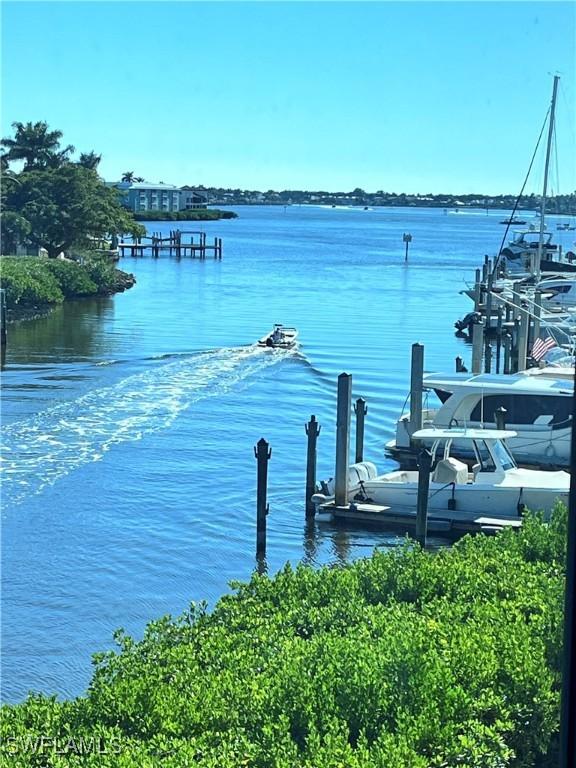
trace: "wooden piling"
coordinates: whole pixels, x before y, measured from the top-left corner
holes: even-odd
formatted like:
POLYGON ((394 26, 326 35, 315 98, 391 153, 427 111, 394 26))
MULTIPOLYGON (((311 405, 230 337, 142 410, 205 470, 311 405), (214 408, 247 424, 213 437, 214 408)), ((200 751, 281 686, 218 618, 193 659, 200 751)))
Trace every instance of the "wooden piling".
POLYGON ((363 462, 364 431, 365 423, 365 418, 367 411, 366 401, 362 398, 358 398, 354 406, 354 410, 356 417, 355 453, 355 463, 363 462))
POLYGON ((533 336, 532 342, 539 338, 540 334, 541 322, 542 300, 542 292, 538 290, 535 292, 534 309, 533 336))
POLYGON ((491 373, 492 357, 492 346, 487 339, 484 346, 484 369, 485 373, 491 373))
POLYGON ((418 468, 418 483, 417 500, 416 523, 416 529, 415 533, 417 541, 424 547, 426 546, 428 501, 429 492, 430 472, 432 461, 432 454, 427 448, 423 448, 419 453, 418 468))
POLYGON ((474 311, 476 312, 480 311, 481 301, 481 271, 479 268, 475 270, 474 300, 474 311))
POLYGON ((343 372, 338 378, 337 416, 336 433, 335 489, 335 505, 344 507, 348 502, 348 478, 349 456, 349 445, 351 412, 352 375, 343 372))
POLYGON ((502 341, 503 325, 503 311, 500 305, 497 310, 497 331, 496 342, 495 365, 496 374, 500 373, 501 364, 500 360, 501 356, 502 341))
POLYGON ((316 490, 317 443, 317 439, 321 431, 321 427, 316 420, 315 415, 312 415, 309 422, 305 426, 305 430, 307 437, 307 456, 306 479, 306 502, 305 506, 307 518, 315 516, 315 506, 311 500, 316 490))
POLYGON ((503 374, 510 374, 512 371, 512 364, 511 360, 512 356, 512 339, 510 335, 506 333, 503 338, 504 355, 503 356, 503 374))
POLYGON ((7 314, 6 293, 5 289, 0 289, 0 343, 2 347, 6 347, 7 341, 7 314))
POLYGON ((505 418, 507 411, 502 405, 495 410, 494 414, 494 418, 497 430, 505 430, 505 418))
POLYGON ((526 370, 527 353, 528 337, 530 317, 528 311, 525 310, 521 312, 518 341, 518 365, 517 370, 522 371, 526 370))
POLYGON ((487 329, 491 328, 491 319, 493 299, 492 293, 493 283, 493 277, 490 271, 487 278, 487 289, 485 307, 485 320, 487 329))
POLYGON ((484 323, 483 320, 473 324, 472 329, 472 373, 476 375, 481 373, 482 369, 483 337, 484 339, 484 323))
POLYGON ((269 511, 269 506, 267 503, 267 485, 268 463, 271 456, 271 450, 266 440, 261 438, 254 449, 254 453, 257 460, 257 526, 256 553, 257 557, 264 557, 266 553, 266 517, 269 511))
POLYGON ((412 345, 411 358, 410 408, 410 425, 409 430, 410 436, 416 431, 422 429, 422 422, 423 414, 422 407, 423 385, 424 347, 421 343, 415 343, 412 345))

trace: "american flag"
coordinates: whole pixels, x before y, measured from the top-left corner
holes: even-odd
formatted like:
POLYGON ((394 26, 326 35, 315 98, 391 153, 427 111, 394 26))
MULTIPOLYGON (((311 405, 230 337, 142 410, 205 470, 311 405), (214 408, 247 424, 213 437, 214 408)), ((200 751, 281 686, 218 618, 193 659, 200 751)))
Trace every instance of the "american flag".
POLYGON ((557 345, 555 339, 550 335, 545 339, 538 338, 534 341, 531 352, 531 356, 536 362, 540 361, 548 351, 557 345))

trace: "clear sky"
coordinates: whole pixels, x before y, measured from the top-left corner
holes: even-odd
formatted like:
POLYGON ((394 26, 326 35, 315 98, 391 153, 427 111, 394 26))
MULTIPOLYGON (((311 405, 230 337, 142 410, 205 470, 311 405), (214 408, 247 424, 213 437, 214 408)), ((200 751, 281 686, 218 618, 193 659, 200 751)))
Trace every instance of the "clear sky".
MULTIPOLYGON (((11 134, 11 121, 43 120, 64 132, 64 142, 103 154, 100 172, 109 181, 130 170, 152 182, 261 189, 353 190, 417 193, 518 193, 550 102, 553 73, 561 74, 557 115, 557 161, 552 162, 554 191, 569 193, 576 189, 575 122, 576 27, 574 2, 204 2, 25 2, 2 2, 2 136, 11 134)), ((541 182, 543 159, 538 168, 528 191, 537 192, 541 182)))

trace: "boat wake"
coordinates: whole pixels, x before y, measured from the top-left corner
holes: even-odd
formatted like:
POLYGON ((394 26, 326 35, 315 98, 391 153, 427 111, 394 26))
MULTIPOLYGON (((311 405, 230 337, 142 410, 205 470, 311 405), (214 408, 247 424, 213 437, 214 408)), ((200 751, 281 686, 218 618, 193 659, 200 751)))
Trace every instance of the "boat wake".
POLYGON ((169 428, 179 414, 200 400, 225 394, 233 389, 245 387, 261 371, 291 356, 290 350, 273 350, 272 355, 254 346, 219 349, 157 363, 145 371, 125 378, 110 386, 94 390, 72 401, 62 403, 30 418, 4 427, 2 431, 2 479, 4 507, 18 503, 85 464, 99 460, 114 444, 140 440, 145 435, 169 428))

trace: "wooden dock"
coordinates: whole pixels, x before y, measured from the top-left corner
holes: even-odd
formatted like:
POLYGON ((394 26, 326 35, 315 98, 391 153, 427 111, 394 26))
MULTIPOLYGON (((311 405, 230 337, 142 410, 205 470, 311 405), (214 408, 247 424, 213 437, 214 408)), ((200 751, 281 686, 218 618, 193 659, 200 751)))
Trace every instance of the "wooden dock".
POLYGON ((198 231, 191 231, 171 230, 168 236, 162 236, 160 232, 143 237, 133 238, 131 242, 125 241, 119 242, 117 247, 121 256, 142 257, 149 255, 156 259, 163 255, 174 256, 178 259, 187 256, 204 260, 211 254, 215 260, 222 260, 222 238, 214 237, 213 243, 208 243, 206 233, 198 231))
MULTIPOLYGON (((450 538, 458 538, 469 533, 482 533, 492 535, 507 528, 519 529, 523 523, 521 518, 509 518, 491 517, 481 513, 460 512, 456 510, 447 510, 440 512, 428 510, 427 523, 428 534, 435 534, 450 538)), ((318 512, 328 514, 335 520, 364 524, 378 525, 379 527, 412 532, 416 530, 417 510, 393 510, 391 507, 367 503, 351 503, 344 505, 336 505, 333 501, 319 506, 318 512)))

